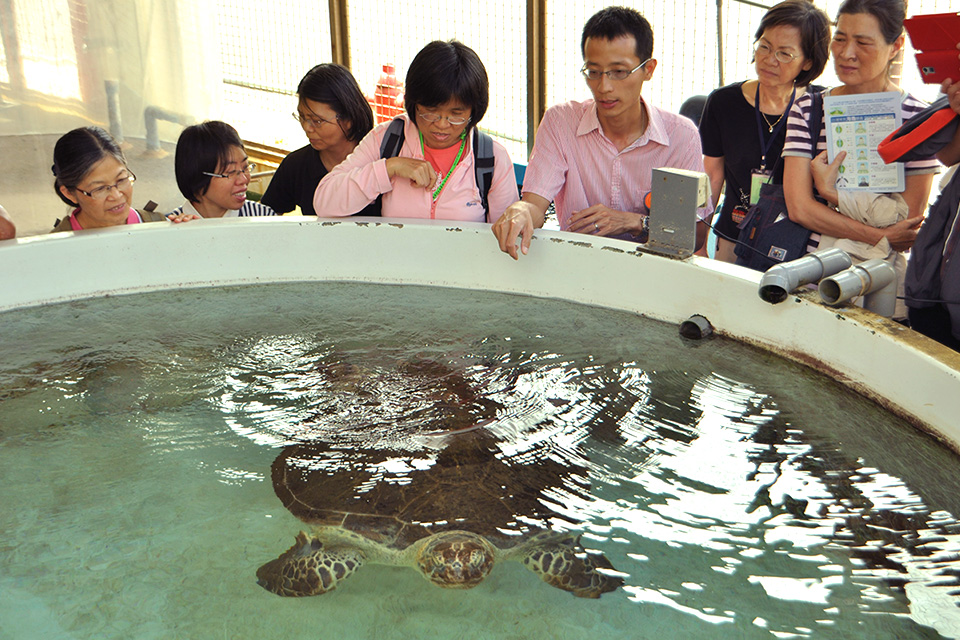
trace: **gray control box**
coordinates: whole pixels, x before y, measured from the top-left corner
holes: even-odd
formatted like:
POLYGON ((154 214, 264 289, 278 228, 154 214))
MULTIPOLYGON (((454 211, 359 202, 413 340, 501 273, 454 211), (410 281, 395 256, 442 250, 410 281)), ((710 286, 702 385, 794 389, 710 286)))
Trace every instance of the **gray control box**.
POLYGON ((698 220, 696 210, 706 205, 709 197, 709 183, 707 175, 703 173, 673 168, 659 168, 652 171, 651 202, 649 224, 649 238, 644 247, 649 250, 664 254, 683 258, 692 255, 696 249, 696 225, 698 220))

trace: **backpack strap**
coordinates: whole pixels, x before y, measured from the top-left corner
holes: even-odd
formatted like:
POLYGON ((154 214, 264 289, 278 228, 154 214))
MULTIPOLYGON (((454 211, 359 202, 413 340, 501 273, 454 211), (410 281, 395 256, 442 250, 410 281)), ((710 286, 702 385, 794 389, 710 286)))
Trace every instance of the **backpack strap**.
POLYGON ((492 138, 487 134, 474 127, 473 140, 473 148, 476 180, 486 218, 489 214, 488 196, 493 180, 495 164, 492 138))
POLYGON ((381 159, 393 158, 398 156, 404 142, 404 120, 399 117, 392 120, 381 143, 380 152, 381 159))

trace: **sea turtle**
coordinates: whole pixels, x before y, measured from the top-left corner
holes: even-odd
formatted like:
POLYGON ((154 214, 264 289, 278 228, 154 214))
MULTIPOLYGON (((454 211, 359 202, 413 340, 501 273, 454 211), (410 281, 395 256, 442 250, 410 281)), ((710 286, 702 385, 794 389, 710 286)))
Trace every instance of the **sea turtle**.
POLYGON ((438 452, 422 452, 413 458, 409 452, 339 448, 318 443, 290 446, 272 464, 273 487, 286 508, 313 528, 310 533, 301 531, 294 545, 278 558, 261 566, 257 572, 258 583, 269 591, 289 597, 327 593, 366 562, 417 567, 433 584, 449 588, 472 588, 484 579, 498 561, 518 560, 546 582, 579 597, 596 598, 619 587, 623 581, 604 555, 584 551, 576 534, 551 530, 549 522, 563 519, 547 505, 567 492, 582 496, 586 482, 584 469, 570 462, 551 459, 512 461, 483 430, 458 434, 438 452))

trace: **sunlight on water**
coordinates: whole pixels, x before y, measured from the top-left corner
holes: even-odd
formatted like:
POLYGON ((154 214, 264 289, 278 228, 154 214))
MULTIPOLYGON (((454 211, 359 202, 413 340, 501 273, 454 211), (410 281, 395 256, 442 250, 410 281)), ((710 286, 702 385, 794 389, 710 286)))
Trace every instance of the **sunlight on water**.
POLYGON ((871 404, 803 368, 719 337, 693 343, 679 337, 677 328, 626 314, 531 298, 415 287, 307 284, 183 291, 78 302, 0 316, 5 355, 0 367, 0 638, 314 637, 443 638, 817 638, 821 637, 932 638, 960 636, 960 536, 956 457, 871 404), (368 562, 329 594, 282 599, 257 585, 257 569, 287 550, 299 531, 320 532, 326 547, 361 548, 368 562), (403 548, 445 528, 480 532, 498 551, 491 574, 471 591, 440 589, 425 580, 403 548), (541 581, 520 562, 532 552, 577 535, 606 592, 597 600, 576 598, 541 581))

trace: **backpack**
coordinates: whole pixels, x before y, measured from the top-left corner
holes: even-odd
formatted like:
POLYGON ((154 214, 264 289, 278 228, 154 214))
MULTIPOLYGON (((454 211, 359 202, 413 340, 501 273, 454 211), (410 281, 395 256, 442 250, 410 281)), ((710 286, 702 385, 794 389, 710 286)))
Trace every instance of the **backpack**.
MULTIPOLYGON (((485 217, 489 216, 488 194, 492 185, 495 164, 492 138, 474 126, 472 144, 474 159, 476 181, 480 194, 485 217)), ((392 120, 381 143, 380 154, 381 159, 397 157, 405 140, 404 131, 405 120, 399 117, 392 120)))

